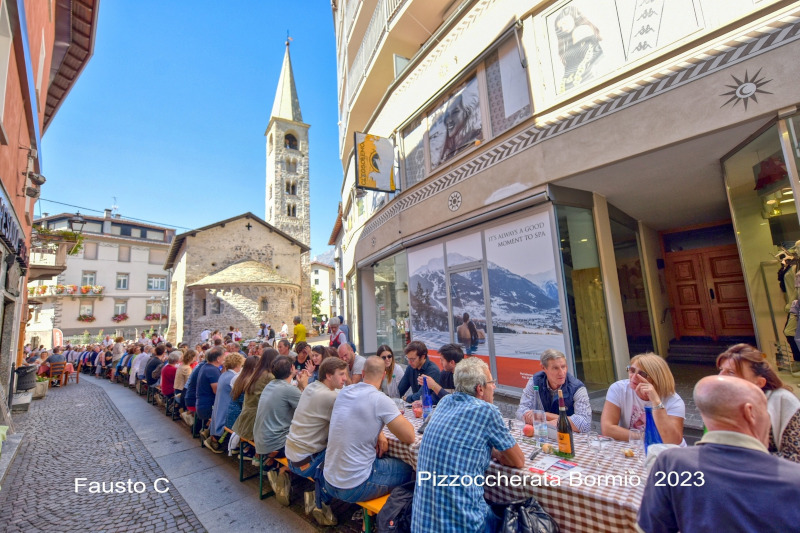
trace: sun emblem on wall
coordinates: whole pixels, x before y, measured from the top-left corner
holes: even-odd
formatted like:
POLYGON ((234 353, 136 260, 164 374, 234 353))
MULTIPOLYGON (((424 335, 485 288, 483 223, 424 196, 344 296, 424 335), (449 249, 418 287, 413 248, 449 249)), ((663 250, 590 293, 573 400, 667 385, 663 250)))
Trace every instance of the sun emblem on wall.
POLYGON ((460 207, 462 202, 462 198, 461 193, 457 191, 450 194, 448 202, 448 206, 451 211, 457 211, 460 207))
POLYGON ((748 106, 748 101, 752 99, 756 103, 758 103, 756 94, 774 94, 760 88, 772 81, 771 79, 767 80, 763 77, 758 78, 761 71, 760 68, 751 79, 746 71, 743 81, 732 75, 731 76, 736 84, 734 85, 726 85, 731 91, 722 94, 719 96, 727 96, 731 97, 720 107, 723 107, 732 102, 734 107, 742 100, 745 111, 748 106))

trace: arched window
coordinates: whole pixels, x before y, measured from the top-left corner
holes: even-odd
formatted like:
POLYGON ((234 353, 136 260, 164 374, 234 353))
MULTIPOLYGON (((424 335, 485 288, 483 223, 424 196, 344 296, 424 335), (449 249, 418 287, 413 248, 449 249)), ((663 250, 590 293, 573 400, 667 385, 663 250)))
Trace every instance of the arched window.
POLYGON ((287 158, 286 161, 286 168, 287 172, 292 173, 296 173, 297 171, 297 160, 295 159, 291 159, 287 158))
POLYGON ((292 206, 292 217, 296 217, 297 215, 297 213, 296 206, 292 206))
POLYGON ((260 304, 259 307, 261 312, 265 312, 268 311, 268 301, 266 297, 262 297, 260 300, 260 304))
POLYGON ((297 194, 297 184, 296 182, 292 182, 291 186, 291 190, 290 194, 295 195, 297 194))
POLYGON ((290 149, 297 150, 298 148, 298 142, 296 138, 291 134, 286 134, 284 140, 284 145, 285 147, 290 149))
POLYGON ((288 179, 285 183, 285 190, 286 194, 290 194, 291 190, 291 183, 288 179))

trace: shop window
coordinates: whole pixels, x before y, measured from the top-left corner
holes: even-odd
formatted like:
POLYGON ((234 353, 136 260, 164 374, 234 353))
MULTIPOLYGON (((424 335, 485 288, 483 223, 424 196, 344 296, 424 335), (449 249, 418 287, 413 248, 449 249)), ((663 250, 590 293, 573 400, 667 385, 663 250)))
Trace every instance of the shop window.
POLYGON ((374 267, 377 346, 385 344, 391 347, 396 357, 401 362, 401 355, 405 346, 406 334, 408 330, 409 314, 409 306, 408 273, 406 253, 402 252, 396 255, 381 261, 374 267))

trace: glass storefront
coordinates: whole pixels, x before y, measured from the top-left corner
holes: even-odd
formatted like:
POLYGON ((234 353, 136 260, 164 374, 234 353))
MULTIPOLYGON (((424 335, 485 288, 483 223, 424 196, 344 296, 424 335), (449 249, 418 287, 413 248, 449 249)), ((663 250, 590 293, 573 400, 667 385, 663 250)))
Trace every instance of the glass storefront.
POLYGON ((563 267, 563 285, 567 302, 569 328, 572 334, 572 343, 576 376, 583 381, 589 391, 604 389, 615 380, 602 277, 597 247, 597 242, 591 209, 578 207, 556 205, 556 212, 563 267))
POLYGON ((405 251, 381 261, 373 268, 376 311, 375 317, 376 325, 377 345, 387 345, 392 348, 398 362, 404 363, 403 350, 406 344, 406 332, 408 327, 409 311, 409 301, 407 259, 405 251))
POLYGON ((790 181, 800 154, 797 141, 798 117, 792 117, 769 127, 723 161, 725 178, 741 259, 748 288, 750 306, 760 349, 774 358, 778 366, 787 366, 792 358, 793 338, 797 322, 788 315, 789 305, 798 295, 794 285, 795 275, 800 268, 800 247, 795 246, 800 239, 796 192, 798 188, 796 176, 790 181), (786 133, 782 144, 781 131, 786 133))

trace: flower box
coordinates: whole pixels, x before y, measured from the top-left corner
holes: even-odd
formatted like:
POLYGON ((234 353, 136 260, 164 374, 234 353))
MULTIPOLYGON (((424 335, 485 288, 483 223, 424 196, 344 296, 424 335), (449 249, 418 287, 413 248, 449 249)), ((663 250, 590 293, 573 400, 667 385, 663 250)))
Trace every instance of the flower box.
POLYGON ((97 318, 92 315, 84 314, 78 316, 77 320, 81 322, 92 322, 96 320, 96 319, 97 318))
POLYGON ((121 313, 112 316, 112 321, 118 323, 126 320, 130 317, 125 313, 121 313))
POLYGON ((104 288, 103 286, 95 285, 93 287, 92 285, 91 292, 94 294, 99 295, 103 293, 104 288))
POLYGON ((47 289, 48 291, 48 286, 44 285, 43 285, 36 287, 36 294, 41 296, 42 295, 46 294, 47 289))
POLYGON ((65 285, 65 293, 69 295, 73 295, 77 293, 78 289, 77 285, 65 285))
POLYGON ((162 319, 166 319, 168 315, 164 314, 157 313, 153 313, 145 316, 144 320, 149 321, 159 321, 162 319))
POLYGON ((81 294, 87 294, 91 292, 92 290, 92 286, 90 285, 83 285, 85 286, 81 286, 80 289, 81 294))

